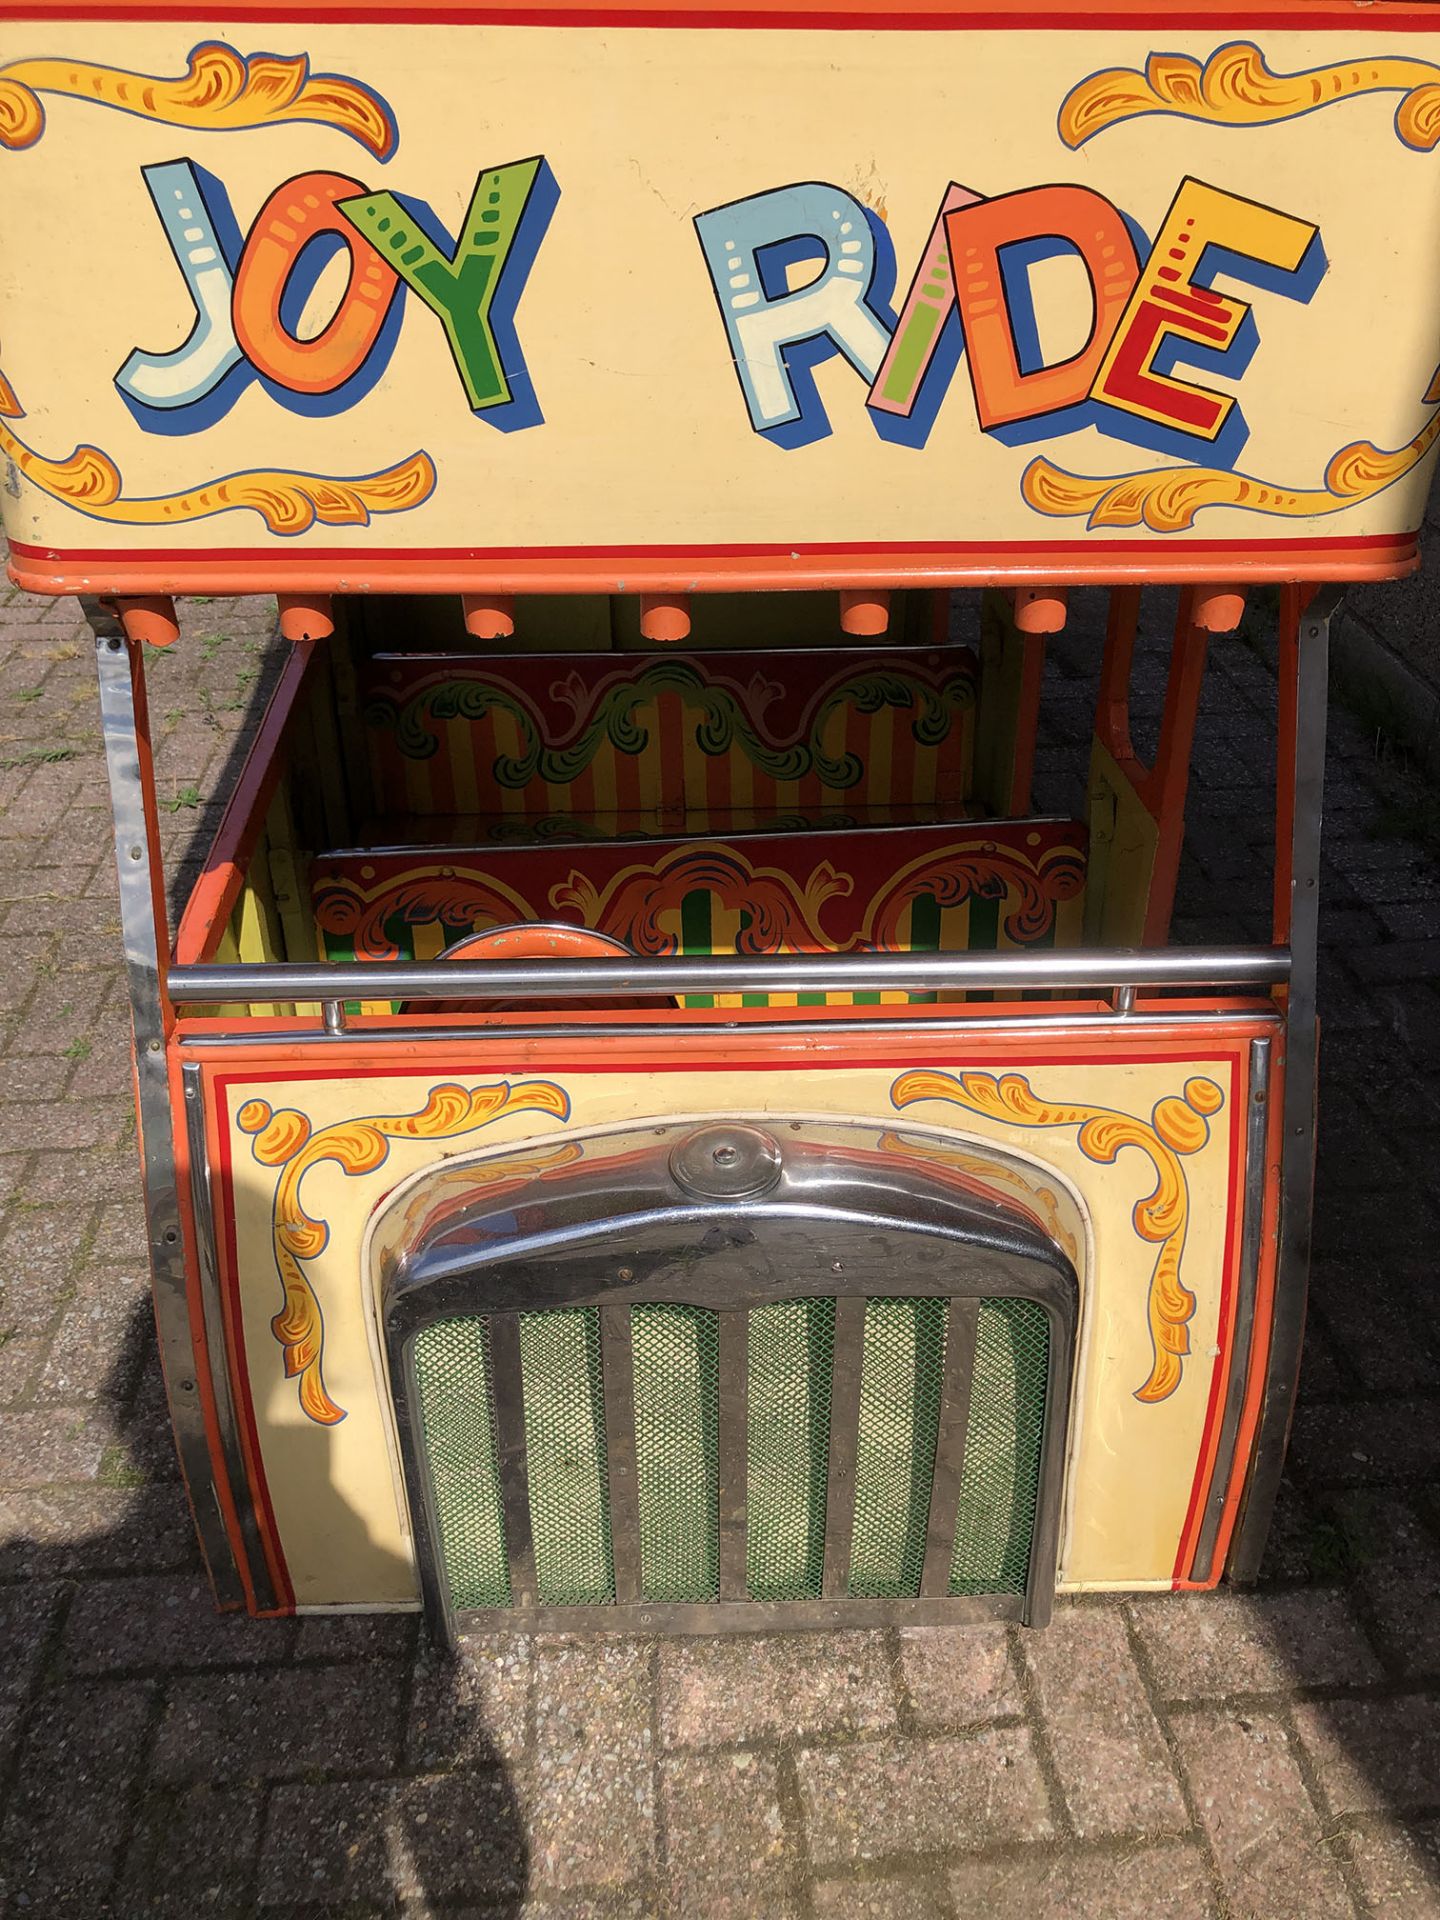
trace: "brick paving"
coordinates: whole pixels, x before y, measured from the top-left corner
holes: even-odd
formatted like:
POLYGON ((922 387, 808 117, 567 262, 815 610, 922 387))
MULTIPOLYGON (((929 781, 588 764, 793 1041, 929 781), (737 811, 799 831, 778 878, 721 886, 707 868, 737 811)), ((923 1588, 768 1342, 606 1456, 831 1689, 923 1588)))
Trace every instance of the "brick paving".
MULTIPOLYGON (((1262 1585, 1252 1593, 1066 1602, 1048 1634, 903 1630, 713 1642, 498 1637, 471 1644, 455 1670, 433 1660, 408 1617, 253 1623, 210 1612, 168 1441, 144 1298, 144 1249, 122 1027, 115 904, 89 641, 75 610, 0 591, 0 1734, 0 1913, 9 1916, 545 1916, 745 1916, 745 1920, 946 1920, 963 1915, 1082 1917, 1440 1916, 1440 1347, 1435 1322, 1440 1113, 1440 800, 1398 764, 1368 720, 1337 711, 1332 725, 1323 930, 1324 1076, 1314 1304, 1293 1456, 1262 1585)), ((1177 927, 1179 938, 1262 936, 1273 688, 1262 608, 1249 638, 1216 646, 1197 753, 1197 783, 1177 927)), ((267 610, 218 601, 189 606, 187 645, 151 668, 164 826, 179 886, 235 771, 274 660, 267 610)), ((1054 788, 1087 734, 1097 648, 1084 618, 1056 654, 1040 775, 1054 788)), ((1142 657, 1142 696, 1159 684, 1142 657)))

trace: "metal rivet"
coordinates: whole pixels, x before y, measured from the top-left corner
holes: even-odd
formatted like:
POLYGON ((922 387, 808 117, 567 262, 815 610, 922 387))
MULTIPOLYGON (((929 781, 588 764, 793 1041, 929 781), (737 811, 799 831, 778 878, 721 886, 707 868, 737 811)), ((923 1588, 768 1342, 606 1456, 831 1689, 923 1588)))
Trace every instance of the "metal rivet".
POLYGON ((158 1054, 161 1050, 161 1041, 158 1039, 151 1039, 148 1043, 148 1051, 153 1054, 158 1054))
POLYGON ((623 1267, 618 1270, 617 1278, 622 1281, 630 1281, 633 1277, 633 1271, 627 1267, 623 1267))
POLYGON ((195 1389, 195 1381, 188 1379, 184 1379, 178 1382, 178 1389, 183 1392, 193 1392, 195 1389))
POLYGON ((174 1245, 179 1239, 178 1229, 172 1228, 166 1231, 164 1238, 166 1245, 174 1245))

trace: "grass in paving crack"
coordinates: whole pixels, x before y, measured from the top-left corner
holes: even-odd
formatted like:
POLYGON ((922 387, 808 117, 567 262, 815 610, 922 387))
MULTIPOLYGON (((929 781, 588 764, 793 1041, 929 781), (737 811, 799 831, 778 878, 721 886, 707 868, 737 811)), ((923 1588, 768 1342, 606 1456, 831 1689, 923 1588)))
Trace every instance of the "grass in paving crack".
POLYGON ((198 788, 192 784, 177 790, 174 795, 157 803, 164 809, 171 812, 177 812, 183 808, 194 809, 199 805, 200 797, 198 788))
POLYGON ((20 768, 63 763, 78 758, 78 749, 70 747, 35 747, 9 758, 0 760, 0 771, 12 771, 20 768))

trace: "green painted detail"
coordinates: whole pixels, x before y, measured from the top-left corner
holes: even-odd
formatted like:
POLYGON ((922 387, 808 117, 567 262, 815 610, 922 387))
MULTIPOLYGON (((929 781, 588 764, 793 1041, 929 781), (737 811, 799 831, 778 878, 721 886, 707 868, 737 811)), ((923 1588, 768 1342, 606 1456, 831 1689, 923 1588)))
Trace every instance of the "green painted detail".
MULTIPOLYGON (((695 889, 683 895, 680 908, 681 928, 680 952, 686 955, 705 955, 712 952, 711 912, 713 896, 705 889, 695 889)), ((683 996, 686 1007, 713 1008, 714 996, 706 994, 691 994, 683 996)))
POLYGON ((777 780, 793 781, 812 774, 831 790, 847 791, 861 782, 865 765, 856 753, 827 754, 822 743, 831 717, 846 709, 869 715, 888 708, 913 711, 912 735, 921 746, 938 746, 950 735, 958 715, 974 707, 974 686, 968 675, 954 674, 933 686, 895 671, 874 671, 841 682, 807 715, 805 737, 782 744, 760 733, 732 688, 710 683, 690 661, 650 660, 628 677, 607 684, 579 736, 561 746, 545 742, 531 705, 495 681, 451 679, 424 687, 402 704, 381 693, 366 706, 364 718, 369 727, 393 732, 398 749, 406 758, 423 761, 439 751, 439 726, 457 719, 477 721, 496 711, 511 718, 523 744, 517 755, 496 758, 494 776, 503 788, 520 789, 535 781, 567 786, 586 769, 606 742, 624 755, 638 756, 650 745, 650 732, 636 714, 663 695, 679 695, 694 723, 696 744, 708 755, 721 757, 737 747, 753 766, 777 780))
POLYGON ((940 315, 935 307, 922 303, 916 307, 901 333, 882 394, 885 400, 897 403, 903 402, 912 395, 937 331, 940 315))
POLYGON ((369 194, 338 202, 339 211, 367 241, 391 250, 394 269, 437 316, 444 328, 471 409, 480 412, 509 402, 513 396, 489 319, 515 236, 543 160, 534 158, 504 166, 479 177, 451 259, 420 229, 392 192, 369 194), (498 212, 481 211, 482 196, 498 203, 498 212), (486 221, 498 223, 488 230, 481 226, 486 221))

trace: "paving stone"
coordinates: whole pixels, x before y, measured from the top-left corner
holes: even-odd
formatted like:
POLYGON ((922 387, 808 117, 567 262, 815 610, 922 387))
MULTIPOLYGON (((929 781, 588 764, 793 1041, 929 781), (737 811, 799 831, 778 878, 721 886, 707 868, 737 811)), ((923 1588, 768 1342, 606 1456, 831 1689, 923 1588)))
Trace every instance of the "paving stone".
POLYGON ((155 1745, 153 1772, 156 1783, 173 1786, 208 1781, 285 1780, 304 1774, 349 1771, 378 1773, 394 1766, 399 1748, 401 1693, 399 1675, 391 1668, 356 1664, 331 1668, 275 1669, 182 1678, 172 1684, 155 1745))
POLYGON ((466 1636, 454 1659, 427 1650, 416 1661, 406 1748, 407 1763, 421 1771, 459 1766, 494 1766, 498 1760, 519 1761, 526 1749, 532 1651, 528 1639, 512 1634, 466 1636))
POLYGON ((1023 1652, 1034 1677, 1042 1717, 1075 1829, 1084 1838, 1121 1833, 1176 1831, 1188 1825, 1188 1816, 1119 1611, 1088 1606, 1058 1608, 1046 1633, 1029 1638, 1023 1652))
POLYGON ((1440 1920, 1440 1820, 1430 1819, 1409 1825, 1391 1824, 1350 1829, 1349 1840, 1355 1874, 1369 1907, 1386 1920, 1440 1920))
MULTIPOLYGON (((961 1861, 949 1868, 949 1886, 957 1913, 963 1915, 1044 1916, 1044 1920, 1148 1920, 1207 1920, 1218 1915, 1208 1863, 1198 1846, 1183 1844, 1104 1853, 1034 1851, 998 1860, 961 1861)), ((1226 1920, 1239 1920, 1238 1912, 1226 1916, 1226 1920)))
POLYGON ((1413 1502, 1399 1496, 1373 1492, 1342 1496, 1335 1504, 1356 1570, 1356 1581, 1380 1649, 1394 1671, 1415 1677, 1440 1673, 1440 1544, 1413 1502))
POLYGON ((1171 1595, 1135 1602, 1131 1612, 1163 1697, 1189 1699, 1283 1690, 1301 1685, 1360 1684, 1381 1679, 1381 1669, 1343 1595, 1322 1589, 1248 1595, 1231 1591, 1171 1595))
POLYGON ((35 1395, 38 1404, 72 1404, 100 1400, 126 1400, 133 1389, 142 1357, 142 1343, 152 1337, 149 1279, 130 1272, 94 1274, 87 1271, 58 1323, 35 1395))
POLYGON ((515 1915, 529 1874, 524 1810, 516 1784, 503 1770, 486 1773, 460 1773, 387 1781, 354 1780, 331 1784, 281 1786, 271 1795, 259 1867, 260 1910, 318 1901, 347 1908, 377 1895, 451 1902, 485 1896, 492 1902, 480 1911, 515 1915))
POLYGON ((656 1853, 649 1649, 643 1644, 609 1639, 538 1642, 534 1653, 535 1768, 532 1865, 537 1890, 551 1892, 588 1885, 623 1883, 653 1871, 656 1853))
POLYGON ((776 1914, 795 1911, 786 1886, 789 1861, 774 1758, 749 1752, 672 1757, 661 1768, 661 1797, 669 1863, 669 1886, 676 1914, 744 1920, 761 1909, 776 1914))
POLYGON ((117 1674, 163 1668, 175 1672, 221 1666, 234 1667, 270 1665, 289 1659, 295 1646, 296 1622, 281 1620, 257 1620, 239 1612, 219 1613, 209 1584, 201 1575, 169 1575, 85 1582, 76 1589, 67 1619, 62 1652, 67 1672, 117 1674))
POLYGON ((782 1736, 798 1739, 816 1734, 879 1729, 895 1725, 896 1712, 886 1639, 880 1632, 858 1632, 662 1641, 659 1656, 659 1706, 661 1737, 666 1746, 717 1746, 782 1736))
POLYGON ((73 1190, 69 1206, 13 1209, 0 1237, 0 1315, 33 1331, 49 1323, 62 1304, 89 1226, 90 1207, 76 1204, 73 1190))
POLYGON ((0 1663, 0 1772, 4 1769, 14 1748, 25 1707, 40 1670, 43 1656, 52 1635, 55 1619, 68 1591, 56 1583, 31 1582, 22 1587, 0 1589, 0 1645, 5 1651, 0 1663))
POLYGON ((56 1482, 93 1480, 98 1473, 108 1435, 92 1415, 72 1408, 0 1413, 0 1457, 9 1486, 18 1489, 46 1486, 56 1482))
POLYGON ((900 1669, 910 1696, 915 1721, 924 1727, 961 1726, 1020 1714, 1025 1710, 1009 1634, 1005 1628, 924 1627, 900 1629, 900 1669))
POLYGON ((304 1661, 325 1660, 408 1658, 415 1646, 420 1623, 419 1613, 408 1611, 370 1613, 331 1612, 301 1615, 297 1621, 296 1659, 304 1661))
POLYGON ((11 1895, 12 1909, 47 1914, 64 1905, 99 1896, 110 1879, 128 1830, 129 1798, 138 1770, 143 1766, 146 1740, 154 1710, 154 1688, 148 1683, 91 1683, 44 1693, 32 1709, 18 1780, 12 1795, 0 1845, 0 1889, 11 1895))
POLYGON ((1174 1730, 1201 1825, 1214 1853, 1230 1916, 1269 1920, 1302 1913, 1310 1920, 1347 1919, 1354 1913, 1328 1829, 1324 1828, 1306 1790, 1297 1760, 1281 1721, 1270 1714, 1218 1711, 1176 1719, 1174 1730))
POLYGON ((963 1738, 911 1739, 887 1737, 832 1748, 801 1751, 795 1761, 812 1858, 818 1865, 883 1857, 893 1854, 979 1847, 1002 1842, 1048 1838, 1052 1830, 1046 1787, 1028 1728, 995 1726, 963 1738))
POLYGON ((1296 1702, 1292 1711, 1298 1735, 1313 1764, 1330 1808, 1337 1814, 1433 1807, 1440 1778, 1440 1700, 1433 1695, 1413 1693, 1387 1699, 1339 1699, 1296 1702))
POLYGON ((193 1523, 182 1491, 177 1487, 68 1487, 0 1492, 0 1577, 7 1579, 131 1571, 194 1568, 198 1560, 193 1523))
POLYGON ((886 1875, 861 1880, 849 1873, 844 1878, 816 1882, 813 1889, 813 1911, 817 1920, 933 1920, 946 1909, 943 1892, 939 1891, 932 1872, 902 1876, 886 1875))
POLYGON ((1291 1438, 1291 1459, 1293 1470, 1311 1486, 1340 1486, 1398 1481, 1432 1483, 1440 1476, 1440 1420, 1434 1400, 1398 1399, 1386 1401, 1301 1406, 1297 1411, 1291 1438))
POLYGON ((228 1913, 253 1910, 253 1883, 262 1812, 262 1796, 257 1789, 214 1790, 202 1787, 185 1794, 151 1794, 144 1797, 135 1813, 133 1836, 119 1882, 118 1901, 122 1913, 187 1920, 191 1914, 222 1910, 228 1913))

